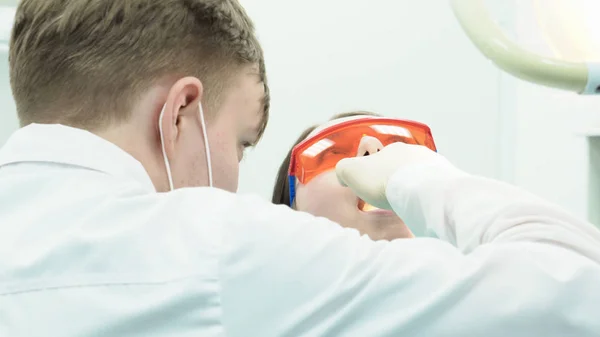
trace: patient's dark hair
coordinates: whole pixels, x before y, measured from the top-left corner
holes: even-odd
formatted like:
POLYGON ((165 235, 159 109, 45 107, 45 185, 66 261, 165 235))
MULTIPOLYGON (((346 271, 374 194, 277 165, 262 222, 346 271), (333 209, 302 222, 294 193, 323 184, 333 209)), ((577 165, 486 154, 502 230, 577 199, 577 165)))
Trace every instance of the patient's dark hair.
MULTIPOLYGON (((319 126, 317 125, 310 127, 303 131, 288 152, 286 156, 281 164, 277 174, 272 196, 272 202, 276 204, 290 205, 288 170, 291 158, 291 153, 294 147, 301 142, 314 130, 319 126)), ((330 121, 347 117, 362 116, 381 116, 375 113, 363 111, 351 112, 338 114, 331 118, 330 121)))

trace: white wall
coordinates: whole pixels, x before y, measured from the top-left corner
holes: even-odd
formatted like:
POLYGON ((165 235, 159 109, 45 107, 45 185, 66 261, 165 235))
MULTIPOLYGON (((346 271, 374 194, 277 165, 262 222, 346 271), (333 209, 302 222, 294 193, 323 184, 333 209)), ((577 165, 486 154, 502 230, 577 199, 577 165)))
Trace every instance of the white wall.
POLYGON ((286 152, 303 129, 313 123, 323 122, 336 113, 352 110, 365 109, 392 116, 418 120, 430 124, 440 152, 468 171, 492 177, 503 177, 503 165, 510 161, 510 156, 504 156, 506 144, 502 139, 508 136, 501 118, 503 106, 512 104, 501 102, 500 94, 503 89, 508 97, 515 88, 507 88, 502 74, 480 55, 463 34, 446 1, 434 0, 383 0, 361 1, 335 0, 307 0, 300 2, 276 0, 246 0, 242 2, 255 21, 265 49, 270 83, 273 99, 271 120, 263 141, 245 160, 242 169, 240 191, 257 193, 266 198, 270 197, 276 171, 286 152))
POLYGON ((2 145, 13 131, 18 127, 18 122, 16 116, 16 110, 12 96, 9 82, 8 61, 8 56, 6 51, 0 51, 0 145, 2 145))
MULTIPOLYGON (((591 189, 600 189, 600 186, 590 186, 588 177, 589 163, 590 159, 587 140, 583 135, 586 130, 600 127, 600 96, 581 96, 571 93, 545 88, 517 80, 517 111, 516 138, 515 183, 529 190, 561 205, 580 216, 586 216, 595 210, 589 208, 598 208, 600 200, 587 200, 591 189)), ((521 44, 532 50, 548 55, 553 55, 536 27, 530 1, 520 1, 516 31, 521 44)), ((541 6, 540 10, 551 10, 541 6)), ((600 32, 595 32, 597 37, 600 38, 600 32)))
POLYGON ((18 127, 18 122, 16 116, 16 111, 10 88, 8 66, 8 42, 10 35, 10 29, 12 25, 12 19, 14 15, 14 10, 17 0, 2 0, 0 8, 0 146, 4 143, 12 131, 18 127))

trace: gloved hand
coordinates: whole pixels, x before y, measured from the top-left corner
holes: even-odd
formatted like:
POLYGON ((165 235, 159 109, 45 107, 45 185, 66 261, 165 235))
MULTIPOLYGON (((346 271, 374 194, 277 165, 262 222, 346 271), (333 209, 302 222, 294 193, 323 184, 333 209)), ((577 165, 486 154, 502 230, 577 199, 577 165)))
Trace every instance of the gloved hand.
MULTIPOLYGON (((378 208, 392 210, 391 206, 387 199, 386 192, 389 179, 396 172, 402 175, 402 171, 413 172, 425 167, 438 166, 458 172, 444 157, 424 146, 401 143, 394 143, 384 147, 381 151, 368 156, 347 158, 340 161, 335 168, 338 179, 342 185, 351 188, 356 195, 366 202, 378 208)), ((407 187, 407 193, 411 190, 407 187)))

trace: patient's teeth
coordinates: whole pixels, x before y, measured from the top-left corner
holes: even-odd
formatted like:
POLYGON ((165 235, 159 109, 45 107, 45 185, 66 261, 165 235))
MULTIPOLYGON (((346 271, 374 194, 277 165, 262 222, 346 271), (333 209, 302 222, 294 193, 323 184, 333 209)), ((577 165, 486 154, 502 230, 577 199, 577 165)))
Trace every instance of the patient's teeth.
POLYGON ((366 212, 374 210, 378 210, 378 208, 367 203, 365 203, 362 210, 366 212))

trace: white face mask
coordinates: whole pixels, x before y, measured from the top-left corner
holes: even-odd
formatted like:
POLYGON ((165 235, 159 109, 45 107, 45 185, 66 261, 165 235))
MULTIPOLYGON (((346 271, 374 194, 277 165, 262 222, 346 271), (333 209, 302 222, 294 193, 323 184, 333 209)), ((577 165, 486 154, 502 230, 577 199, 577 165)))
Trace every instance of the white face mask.
MULTIPOLYGON (((204 140, 208 173, 209 186, 213 187, 212 169, 210 151, 205 122, 203 110, 201 102, 199 104, 199 115, 201 123, 204 140)), ((166 154, 164 138, 162 126, 163 117, 166 106, 166 102, 161 111, 159 118, 159 130, 161 142, 163 159, 164 159, 167 175, 169 183, 170 191, 174 191, 174 186, 172 177, 170 164, 166 154)))

